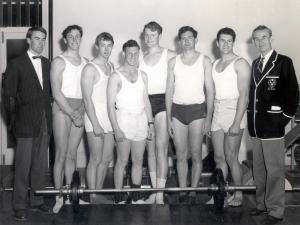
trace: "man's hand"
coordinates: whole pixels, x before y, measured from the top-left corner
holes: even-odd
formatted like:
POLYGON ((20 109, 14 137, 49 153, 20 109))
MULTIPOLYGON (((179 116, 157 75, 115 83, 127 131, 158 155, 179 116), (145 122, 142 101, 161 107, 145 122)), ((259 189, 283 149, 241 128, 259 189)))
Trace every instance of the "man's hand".
POLYGON ((114 134, 116 142, 121 142, 125 140, 125 134, 119 129, 115 129, 114 132, 114 134))
POLYGON ((238 136, 240 133, 240 126, 237 124, 233 123, 229 129, 228 132, 228 136, 238 136))

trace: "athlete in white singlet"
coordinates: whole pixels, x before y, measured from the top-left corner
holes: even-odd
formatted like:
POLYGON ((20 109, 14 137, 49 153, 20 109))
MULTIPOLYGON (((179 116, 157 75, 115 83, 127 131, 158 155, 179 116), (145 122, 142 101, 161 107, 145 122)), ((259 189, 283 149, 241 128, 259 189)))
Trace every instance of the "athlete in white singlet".
MULTIPOLYGON (((209 58, 196 51, 195 47, 197 40, 197 32, 192 27, 186 26, 179 29, 178 33, 179 43, 182 49, 182 53, 169 61, 168 75, 166 97, 166 102, 168 129, 170 136, 173 138, 176 149, 177 161, 177 169, 180 187, 187 187, 187 181, 188 168, 187 159, 187 149, 190 149, 192 159, 191 186, 198 187, 202 168, 202 146, 203 134, 210 132, 211 121, 213 109, 213 100, 214 98, 213 83, 211 75, 211 62, 209 58), (204 87, 206 91, 204 95, 204 87)), ((179 201, 186 201, 185 193, 181 193, 179 201)), ((195 194, 193 191, 190 195, 190 201, 195 202, 195 194)))
MULTIPOLYGON (((143 155, 145 150, 146 140, 147 136, 150 140, 153 135, 153 119, 150 102, 149 102, 147 86, 147 78, 146 74, 138 69, 139 52, 140 48, 137 42, 133 40, 128 40, 123 46, 123 50, 125 58, 124 63, 117 71, 113 73, 109 80, 107 93, 108 101, 108 111, 117 144, 117 161, 115 166, 114 175, 115 187, 118 189, 123 188, 123 180, 125 168, 128 162, 129 155, 131 152, 132 167, 131 171, 132 185, 133 188, 140 188, 142 177, 142 171, 143 155)), ((136 192, 132 194, 132 203, 143 203, 145 202, 140 200, 140 194, 136 192)), ((122 202, 122 194, 120 193, 115 195, 116 204, 122 202)))
MULTIPOLYGON (((108 61, 113 47, 114 41, 112 36, 108 32, 104 32, 96 36, 95 47, 98 51, 98 55, 84 67, 82 74, 81 83, 83 98, 86 111, 84 118, 89 148, 89 160, 86 171, 88 188, 91 189, 102 189, 108 166, 113 159, 114 140, 113 136, 112 127, 108 116, 107 107, 107 90, 108 80, 111 74, 114 70, 113 64, 108 61)), ((104 202, 105 198, 97 194, 91 194, 90 199, 92 203, 104 202)))
MULTIPOLYGON (((229 166, 233 179, 234 185, 242 185, 242 169, 238 160, 239 150, 244 129, 246 125, 246 115, 245 113, 247 105, 250 80, 250 66, 246 60, 238 56, 233 52, 233 48, 236 36, 235 32, 230 28, 223 28, 217 32, 217 45, 221 54, 221 58, 215 61, 213 65, 212 75, 216 92, 214 104, 214 111, 211 129, 212 133, 212 140, 214 148, 214 156, 216 164, 216 167, 222 169, 225 179, 227 178, 228 170, 227 165, 229 166)), ((228 204, 231 206, 241 206, 242 202, 242 192, 237 191, 229 200, 228 204)))
MULTIPOLYGON (((159 41, 162 33, 162 27, 156 22, 152 21, 144 26, 143 34, 144 42, 146 46, 146 50, 140 63, 140 69, 146 73, 148 78, 148 92, 151 105, 154 123, 155 135, 151 141, 147 141, 148 159, 148 166, 152 187, 165 188, 168 169, 168 149, 169 137, 167 129, 165 98, 168 64, 168 60, 176 55, 173 51, 164 48, 159 45, 159 41)), ((158 204, 164 204, 163 193, 159 192, 158 194, 154 193, 145 201, 151 204, 155 203, 158 204)))
MULTIPOLYGON (((55 145, 54 182, 56 189, 61 189, 62 187, 64 175, 65 175, 65 182, 68 187, 71 184, 72 176, 76 166, 77 153, 77 149, 82 137, 83 131, 83 123, 84 106, 83 104, 80 83, 82 69, 86 63, 86 60, 80 56, 79 51, 82 35, 82 28, 77 25, 73 25, 67 27, 62 33, 64 41, 67 47, 67 50, 53 60, 51 67, 51 86, 54 99, 53 110, 53 130, 55 145)), ((58 213, 63 204, 63 196, 57 196, 53 211, 54 213, 58 213)))

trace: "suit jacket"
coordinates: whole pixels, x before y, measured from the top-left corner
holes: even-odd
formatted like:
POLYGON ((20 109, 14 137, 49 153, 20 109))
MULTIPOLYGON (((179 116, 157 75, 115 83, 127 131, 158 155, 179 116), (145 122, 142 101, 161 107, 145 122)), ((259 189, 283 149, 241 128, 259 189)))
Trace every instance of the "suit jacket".
POLYGON ((253 61, 252 66, 252 73, 249 96, 249 102, 247 111, 249 132, 251 137, 257 137, 262 139, 279 138, 283 137, 285 133, 284 129, 289 120, 293 117, 297 109, 299 98, 299 89, 292 61, 289 57, 279 54, 274 50, 261 73, 258 67, 260 57, 253 61))
POLYGON ((51 134, 52 126, 51 103, 50 73, 50 64, 49 60, 43 57, 41 59, 43 83, 43 89, 41 86, 37 75, 33 65, 27 53, 27 52, 12 60, 6 68, 6 74, 4 82, 4 101, 7 112, 11 119, 10 123, 12 130, 16 137, 36 137, 39 135, 42 118, 42 113, 44 112, 46 117, 49 136, 51 134))

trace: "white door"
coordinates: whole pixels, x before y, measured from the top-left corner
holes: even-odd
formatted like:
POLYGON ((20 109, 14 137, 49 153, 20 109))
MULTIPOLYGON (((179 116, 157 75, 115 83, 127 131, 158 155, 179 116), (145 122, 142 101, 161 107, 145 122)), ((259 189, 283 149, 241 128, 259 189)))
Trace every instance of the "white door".
MULTIPOLYGON (((8 28, 0 28, 1 39, 0 46, 0 71, 1 75, 0 84, 0 88, 1 94, 2 92, 2 88, 5 83, 3 85, 3 79, 5 75, 5 70, 8 62, 28 49, 28 46, 26 40, 26 34, 29 27, 12 27, 8 28)), ((1 111, 0 118, 0 148, 1 146, 0 153, 0 165, 12 165, 13 163, 14 149, 15 143, 13 136, 7 131, 6 122, 6 117, 2 99, 2 94, 0 96, 0 107, 1 111)), ((46 43, 46 48, 43 54, 46 57, 48 57, 48 43, 46 43)))

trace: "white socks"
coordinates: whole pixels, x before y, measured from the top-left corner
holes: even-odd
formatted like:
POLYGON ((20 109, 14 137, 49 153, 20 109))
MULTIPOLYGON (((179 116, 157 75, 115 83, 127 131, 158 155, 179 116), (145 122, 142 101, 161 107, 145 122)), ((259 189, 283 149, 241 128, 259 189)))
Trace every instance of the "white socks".
MULTIPOLYGON (((164 204, 164 199, 163 194, 165 193, 161 192, 157 192, 156 199, 156 204, 164 204)), ((165 188, 166 180, 167 179, 158 178, 157 181, 157 188, 165 188)))
POLYGON ((152 186, 154 188, 156 188, 157 185, 156 172, 149 172, 152 186))
POLYGON ((59 212, 62 207, 64 203, 63 196, 59 197, 60 196, 56 196, 56 202, 53 208, 53 213, 57 214, 59 212))

